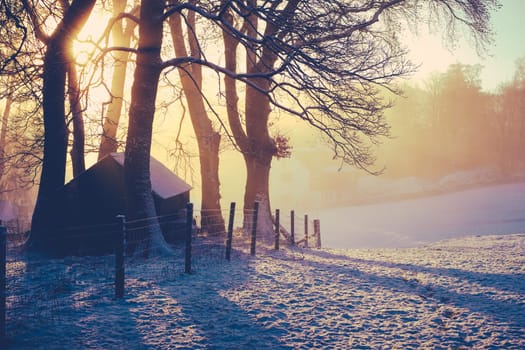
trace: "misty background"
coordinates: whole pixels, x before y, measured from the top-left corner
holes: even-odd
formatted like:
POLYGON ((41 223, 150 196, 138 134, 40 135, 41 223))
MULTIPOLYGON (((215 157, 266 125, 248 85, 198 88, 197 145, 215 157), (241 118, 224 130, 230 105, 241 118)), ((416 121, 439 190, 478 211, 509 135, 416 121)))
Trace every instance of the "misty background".
MULTIPOLYGON (((275 115, 273 130, 289 138, 292 149, 290 158, 278 159, 273 163, 270 187, 273 211, 278 208, 285 214, 294 209, 298 215, 308 214, 313 218, 320 217, 332 221, 336 212, 342 218, 354 215, 362 218, 364 214, 350 207, 381 204, 377 207, 368 207, 371 211, 371 222, 381 220, 380 212, 396 211, 388 203, 464 190, 525 181, 525 160, 522 154, 525 144, 525 59, 516 60, 513 79, 501 84, 492 92, 483 91, 480 77, 483 70, 481 65, 450 64, 445 72, 436 72, 423 81, 408 81, 403 83, 403 95, 393 100, 393 107, 386 113, 391 129, 391 135, 372 147, 377 157, 375 170, 380 171, 380 176, 372 175, 332 159, 332 151, 320 136, 299 121, 275 115), (347 208, 345 215, 339 209, 347 208)), ((198 155, 188 118, 182 118, 181 135, 177 142, 182 142, 185 154, 181 158, 174 153, 173 124, 169 112, 156 122, 153 155, 193 185, 191 199, 199 209, 200 199, 198 155)), ((241 203, 243 198, 245 173, 242 156, 226 143, 221 154, 220 173, 223 208, 228 208, 230 202, 241 203)), ((35 194, 35 189, 15 189, 2 193, 3 198, 19 204, 25 210, 17 215, 30 217, 35 194)), ((351 235, 350 228, 325 222, 322 226, 323 233, 333 237, 351 235)), ((14 170, 3 177, 3 187, 8 188, 18 175, 14 170)), ((432 205, 428 215, 433 215, 442 209, 432 205)), ((518 195, 525 199, 525 188, 517 187, 518 195)), ((97 159, 93 153, 88 159, 88 166, 97 159)), ((403 216, 403 220, 412 221, 414 216, 403 216)), ((513 200, 513 205, 520 204, 520 200, 513 200)), ((385 93, 385 98, 392 98, 391 94, 385 93)), ((386 226, 391 219, 384 219, 386 226)))

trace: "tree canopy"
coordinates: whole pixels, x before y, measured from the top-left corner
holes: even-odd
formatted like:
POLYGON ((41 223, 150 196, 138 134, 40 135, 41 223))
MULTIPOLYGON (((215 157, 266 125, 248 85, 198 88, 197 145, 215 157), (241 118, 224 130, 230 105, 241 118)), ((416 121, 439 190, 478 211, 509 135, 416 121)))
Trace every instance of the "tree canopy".
MULTIPOLYGON (((384 90, 399 95, 398 78, 407 76, 416 69, 408 59, 402 36, 407 31, 416 31, 423 25, 442 32, 452 45, 458 36, 468 33, 481 50, 491 39, 490 15, 499 5, 498 0, 386 0, 378 1, 314 0, 310 1, 290 0, 263 1, 253 0, 174 1, 142 0, 136 7, 121 0, 112 2, 112 17, 101 39, 93 40, 95 68, 103 72, 105 56, 115 54, 121 80, 126 74, 126 65, 119 64, 129 59, 132 63, 134 78, 129 94, 129 125, 126 136, 126 183, 128 188, 129 212, 132 217, 154 217, 148 167, 159 84, 162 74, 174 68, 179 71, 187 95, 193 83, 197 89, 192 92, 205 98, 200 67, 205 67, 217 74, 207 79, 219 85, 226 105, 226 113, 222 114, 208 102, 207 107, 214 111, 220 127, 243 155, 247 170, 244 207, 247 211, 255 200, 263 202, 264 226, 271 223, 268 187, 272 158, 290 156, 290 146, 286 137, 271 130, 273 111, 302 120, 319 132, 332 147, 334 158, 372 173, 375 158, 371 145, 390 132, 383 113, 392 106, 391 98, 385 97, 384 90), (165 45, 164 28, 169 19, 176 27, 172 28, 174 50, 165 45), (114 37, 113 46, 108 45, 110 32, 114 37), (223 48, 223 55, 214 54, 218 47, 223 48), (224 87, 216 79, 224 79, 224 87), (207 42, 210 37, 218 40, 207 42)), ((90 15, 96 1, 37 2, 24 0, 20 3, 2 0, 2 20, 14 34, 2 40, 2 75, 14 75, 23 84, 30 85, 35 70, 39 73, 43 127, 43 158, 38 201, 34 219, 42 218, 46 195, 64 184, 70 131, 73 130, 72 157, 79 171, 83 171, 84 145, 83 112, 89 113, 86 104, 81 105, 75 58, 72 54, 72 43, 90 15)), ((114 115, 106 116, 101 135, 100 154, 116 147, 116 124, 122 111, 121 102, 125 94, 121 86, 113 85, 108 90, 114 115)), ((466 83, 459 90, 464 94, 476 94, 475 73, 460 69, 446 76, 466 83)), ((192 120, 200 143, 211 134, 219 142, 218 135, 205 117, 192 120)), ((456 112, 462 115, 459 104, 445 114, 449 118, 456 112)), ((99 85, 110 86, 102 72, 99 85)), ((212 201, 219 201, 218 190, 212 201)), ((452 91, 446 87, 440 94, 452 91)), ((218 146, 209 152, 218 153, 218 146)))

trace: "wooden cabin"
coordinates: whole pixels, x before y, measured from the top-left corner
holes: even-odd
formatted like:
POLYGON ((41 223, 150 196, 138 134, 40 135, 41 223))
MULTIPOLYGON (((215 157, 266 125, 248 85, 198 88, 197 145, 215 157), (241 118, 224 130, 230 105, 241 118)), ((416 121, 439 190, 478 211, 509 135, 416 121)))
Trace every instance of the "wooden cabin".
MULTIPOLYGON (((46 222, 44 227, 37 229, 45 231, 38 235, 42 241, 38 245, 51 252, 57 252, 61 255, 86 255, 112 253, 119 230, 117 215, 126 214, 126 206, 124 178, 124 153, 112 153, 104 158, 60 188, 51 199, 50 212, 46 212, 46 222)), ((157 213, 165 239, 170 243, 182 239, 185 220, 184 211, 190 198, 190 186, 156 159, 151 156, 150 163, 150 173, 153 196, 157 213)))

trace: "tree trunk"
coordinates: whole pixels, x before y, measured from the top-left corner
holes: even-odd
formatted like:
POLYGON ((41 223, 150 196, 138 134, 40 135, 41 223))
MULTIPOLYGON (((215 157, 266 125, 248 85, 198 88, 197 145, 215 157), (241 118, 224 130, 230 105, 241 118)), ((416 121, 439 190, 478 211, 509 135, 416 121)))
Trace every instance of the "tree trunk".
MULTIPOLYGON (((246 128, 250 146, 248 152, 243 152, 243 156, 247 167, 247 177, 245 189, 244 204, 245 213, 249 210, 253 208, 254 201, 259 201, 258 233, 263 237, 268 238, 273 237, 272 219, 271 212, 269 190, 269 181, 272 158, 276 152, 275 144, 268 132, 268 121, 270 113, 270 102, 267 96, 253 88, 248 86, 246 89, 246 128)), ((267 91, 268 85, 268 81, 261 79, 257 80, 253 79, 255 84, 265 91, 267 91)))
POLYGON ((46 226, 52 225, 47 214, 52 205, 49 198, 55 190, 64 185, 67 153, 67 139, 68 135, 65 117, 65 87, 67 66, 71 61, 69 51, 73 40, 85 23, 95 5, 95 0, 75 0, 69 7, 52 36, 46 39, 46 51, 44 59, 43 88, 44 147, 42 168, 38 193, 32 220, 31 241, 38 241, 42 239, 46 226))
MULTIPOLYGON (((198 144, 201 176, 201 228, 210 234, 225 233, 225 226, 220 203, 219 156, 220 134, 213 129, 212 123, 208 116, 202 94, 202 70, 200 65, 188 64, 183 67, 179 67, 178 71, 186 98, 191 120, 198 144)), ((177 57, 187 57, 188 55, 185 44, 180 15, 175 13, 169 20, 173 43, 177 57)), ((200 53, 195 43, 195 39, 191 33, 195 33, 195 17, 190 12, 188 22, 192 30, 188 30, 188 40, 192 49, 191 56, 199 57, 200 53)))
POLYGON ((129 222, 135 221, 136 236, 130 237, 131 251, 136 247, 141 247, 143 255, 147 256, 153 251, 166 254, 170 250, 163 237, 156 215, 156 211, 153 198, 150 177, 150 154, 155 105, 159 79, 161 71, 161 52, 163 23, 162 16, 165 2, 161 0, 142 0, 140 13, 139 40, 135 71, 131 94, 131 104, 129 114, 129 124, 126 142, 124 170, 126 191, 127 215, 129 222))
POLYGON ((245 154, 244 156, 247 172, 244 199, 244 224, 245 230, 251 231, 253 206, 254 202, 259 202, 257 236, 267 241, 273 239, 274 234, 269 193, 269 180, 272 156, 260 154, 256 155, 251 155, 245 154))
MULTIPOLYGON (((103 130, 99 147, 98 160, 100 160, 109 154, 118 150, 117 132, 122 112, 124 90, 126 79, 127 65, 129 57, 129 53, 125 51, 115 51, 112 55, 114 56, 113 71, 111 90, 111 98, 106 115, 104 119, 103 130)), ((125 30, 122 21, 117 21, 112 28, 112 36, 115 46, 122 47, 130 47, 131 36, 136 26, 135 21, 128 21, 125 30)), ((115 17, 125 10, 126 0, 116 0, 113 4, 113 16, 115 17)))
MULTIPOLYGON (((246 165, 247 173, 244 200, 244 229, 249 232, 251 230, 253 205, 255 201, 259 202, 258 227, 258 234, 264 238, 272 237, 273 233, 269 191, 269 179, 272 159, 276 151, 275 144, 268 132, 268 120, 270 112, 270 101, 266 96, 255 89, 247 86, 245 110, 246 114, 246 133, 242 127, 237 103, 238 97, 234 79, 225 76, 225 90, 227 109, 230 126, 236 142, 242 153, 246 165)), ((225 41, 226 66, 230 70, 235 71, 235 57, 234 43, 225 41)), ((263 89, 267 87, 268 82, 263 80, 255 81, 263 89)))
MULTIPOLYGON (((238 106, 238 97, 235 80, 230 77, 225 77, 225 90, 228 118, 231 130, 237 144, 243 155, 247 169, 247 175, 244 200, 244 228, 249 230, 251 225, 251 214, 254 202, 259 201, 258 230, 258 235, 265 238, 269 238, 273 236, 272 220, 269 193, 269 177, 272 159, 277 150, 274 140, 270 137, 268 127, 269 116, 271 111, 269 97, 264 93, 270 91, 270 81, 263 78, 249 78, 250 82, 257 87, 246 85, 245 106, 245 123, 243 129, 238 106)), ((246 68, 248 73, 262 74, 271 72, 277 58, 276 54, 268 47, 264 47, 258 55, 254 46, 246 48, 246 68)), ((237 72, 237 48, 240 41, 224 30, 223 35, 226 69, 233 72, 237 72)), ((253 38, 257 37, 258 20, 256 16, 252 14, 243 19, 249 23, 246 27, 246 35, 253 38)), ((287 4, 286 9, 282 12, 282 16, 289 16, 297 6, 297 1, 292 1, 287 4)), ((233 27, 235 21, 231 13, 227 12, 224 16, 225 20, 233 27)), ((269 36, 279 29, 269 24, 264 32, 269 36)))
POLYGON ((50 197, 55 190, 64 185, 65 178, 68 136, 65 117, 65 85, 66 73, 64 44, 59 36, 57 39, 53 39, 48 43, 44 63, 43 86, 44 143, 42 168, 38 193, 32 220, 32 239, 39 240, 45 226, 52 223, 46 222, 47 211, 51 209, 50 197))
POLYGON ((80 88, 77 77, 77 73, 74 62, 71 62, 68 66, 68 70, 67 74, 68 78, 68 89, 69 103, 72 116, 73 132, 73 144, 70 153, 74 177, 85 171, 85 161, 84 157, 85 153, 85 135, 83 115, 80 100, 80 88))
MULTIPOLYGON (((11 107, 13 101, 11 96, 7 96, 4 110, 2 116, 1 128, 0 133, 0 185, 4 174, 5 168, 6 157, 7 135, 7 130, 8 126, 11 107)), ((2 192, 3 188, 0 188, 0 192, 2 192)))

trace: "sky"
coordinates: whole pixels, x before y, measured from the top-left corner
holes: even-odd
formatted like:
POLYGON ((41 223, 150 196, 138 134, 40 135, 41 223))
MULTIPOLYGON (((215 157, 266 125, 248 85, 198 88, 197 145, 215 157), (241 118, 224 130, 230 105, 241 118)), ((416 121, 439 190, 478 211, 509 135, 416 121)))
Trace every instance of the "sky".
POLYGON ((407 38, 411 57, 414 62, 421 64, 419 71, 413 76, 416 80, 424 80, 434 72, 444 72, 450 64, 458 62, 465 64, 480 64, 484 66, 481 76, 483 90, 488 92, 496 90, 499 84, 512 80, 515 69, 515 63, 518 58, 525 56, 525 45, 523 39, 525 32, 525 22, 522 17, 525 12, 525 0, 502 0, 503 5, 501 9, 493 15, 492 24, 495 31, 495 43, 489 47, 489 51, 483 57, 479 57, 474 46, 466 40, 461 40, 453 51, 444 48, 440 36, 419 35, 413 38, 407 38))

